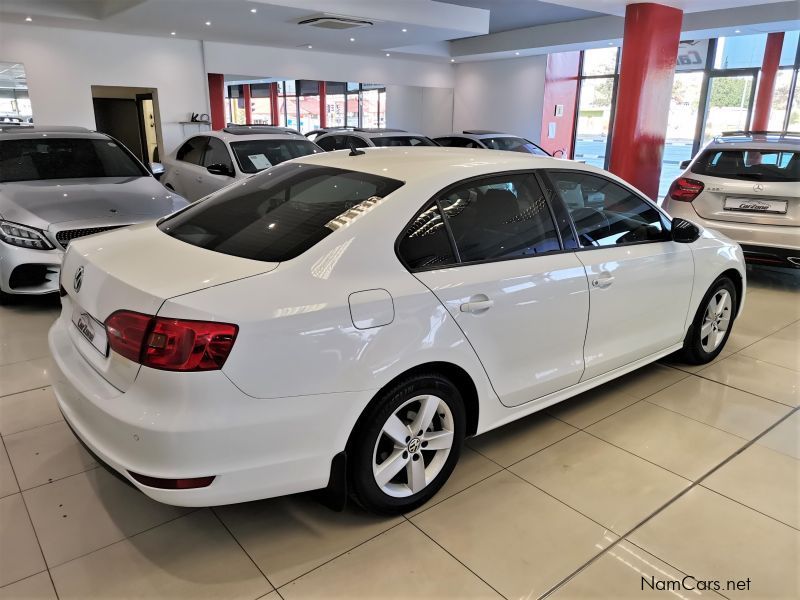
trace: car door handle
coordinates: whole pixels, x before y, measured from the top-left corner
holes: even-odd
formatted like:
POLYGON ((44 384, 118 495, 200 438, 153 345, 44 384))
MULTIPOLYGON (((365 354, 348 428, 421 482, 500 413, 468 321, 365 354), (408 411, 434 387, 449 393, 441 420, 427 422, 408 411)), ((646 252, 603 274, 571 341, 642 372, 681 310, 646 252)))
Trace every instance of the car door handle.
POLYGON ((613 282, 615 278, 609 275, 609 276, 598 277, 592 281, 592 286, 602 289, 609 287, 613 282))
POLYGON ((460 311, 474 314, 478 314, 486 311, 492 307, 494 303, 494 301, 484 296, 477 298, 473 297, 469 302, 460 304, 460 311))

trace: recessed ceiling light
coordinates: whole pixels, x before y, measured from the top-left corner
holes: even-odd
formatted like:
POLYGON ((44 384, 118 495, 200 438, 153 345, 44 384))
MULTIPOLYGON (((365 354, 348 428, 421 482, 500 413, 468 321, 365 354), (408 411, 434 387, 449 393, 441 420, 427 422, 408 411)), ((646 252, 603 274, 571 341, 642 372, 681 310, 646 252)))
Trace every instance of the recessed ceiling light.
POLYGON ((26 23, 27 22, 32 22, 32 17, 28 16, 25 18, 26 23))
POLYGON ((608 45, 609 46, 613 46, 613 42, 609 42, 608 45))
POLYGON ((391 55, 390 53, 386 53, 385 55, 386 57, 390 57, 391 55))
POLYGON ((176 34, 175 30, 174 32, 173 30, 170 34, 170 35, 175 36, 176 34))
POLYGON ((354 42, 356 41, 355 38, 352 37, 350 38, 349 39, 350 42, 354 42))
POLYGON ((741 33, 741 30, 740 29, 736 29, 735 32, 737 34, 741 33))
POLYGON ((207 26, 211 26, 211 22, 210 21, 206 21, 205 24, 207 26))
POLYGON ((250 12, 255 14, 256 12, 257 14, 257 8, 252 8, 251 7, 250 12))
POLYGON ((454 57, 453 59, 452 57, 450 60, 451 63, 454 63, 455 61, 454 57))
POLYGON ((407 28, 402 28, 402 30, 400 30, 404 33, 406 33, 408 31, 407 28))
POLYGON ((515 55, 518 56, 520 55, 520 52, 515 52, 515 55))

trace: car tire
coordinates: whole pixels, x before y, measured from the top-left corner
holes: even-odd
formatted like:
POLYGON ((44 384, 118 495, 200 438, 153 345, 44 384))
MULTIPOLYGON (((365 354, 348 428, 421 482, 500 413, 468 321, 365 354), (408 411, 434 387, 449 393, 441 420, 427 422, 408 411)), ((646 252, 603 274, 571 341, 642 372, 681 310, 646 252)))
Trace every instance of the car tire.
POLYGON ((466 415, 462 397, 455 385, 445 377, 433 372, 411 376, 400 381, 374 399, 362 415, 354 430, 348 445, 348 457, 351 486, 351 497, 367 511, 382 514, 398 514, 413 510, 431 499, 450 476, 458 460, 465 435, 466 415))
POLYGON ((684 362, 694 365, 706 364, 714 360, 720 353, 724 347, 730 335, 735 318, 738 305, 738 295, 734 284, 728 277, 722 276, 714 282, 702 300, 686 336, 681 354, 684 362))

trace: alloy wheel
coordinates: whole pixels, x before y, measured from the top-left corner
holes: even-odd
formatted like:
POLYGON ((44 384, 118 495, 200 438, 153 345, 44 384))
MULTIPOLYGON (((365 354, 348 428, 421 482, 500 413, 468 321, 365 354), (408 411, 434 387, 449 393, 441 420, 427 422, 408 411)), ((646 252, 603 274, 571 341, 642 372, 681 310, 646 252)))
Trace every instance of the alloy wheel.
POLYGON ((454 421, 452 413, 446 402, 437 396, 425 394, 413 397, 401 405, 387 420, 378 436, 373 453, 373 475, 378 486, 385 494, 398 498, 411 496, 421 491, 433 481, 445 465, 454 442, 454 421))
POLYGON ((724 289, 719 289, 711 298, 706 308, 702 325, 700 331, 700 340, 702 348, 705 352, 710 353, 717 349, 724 339, 730 324, 732 309, 732 301, 730 293, 724 289))

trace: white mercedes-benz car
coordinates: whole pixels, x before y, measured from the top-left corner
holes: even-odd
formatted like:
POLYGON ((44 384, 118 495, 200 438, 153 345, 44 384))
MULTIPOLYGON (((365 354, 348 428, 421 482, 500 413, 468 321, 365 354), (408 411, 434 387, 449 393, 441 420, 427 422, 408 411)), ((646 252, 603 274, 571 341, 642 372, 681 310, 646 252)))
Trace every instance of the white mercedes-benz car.
POLYGON ((747 261, 767 265, 800 268, 800 133, 760 132, 731 132, 718 137, 707 144, 693 160, 682 163, 683 173, 673 183, 664 201, 664 207, 672 215, 690 220, 704 227, 713 228, 741 244, 747 261))
POLYGON ((165 503, 189 506, 224 504, 326 488, 330 497, 342 499, 346 490, 366 509, 387 513, 405 512, 427 501, 451 475, 464 440, 554 404, 677 351, 690 363, 710 362, 722 349, 745 299, 745 271, 740 247, 726 238, 669 216, 619 178, 587 165, 519 153, 445 148, 379 148, 319 154, 289 161, 225 189, 154 224, 136 226, 74 242, 66 254, 62 278, 62 313, 48 334, 55 365, 53 383, 64 418, 90 450, 148 496, 165 503))

